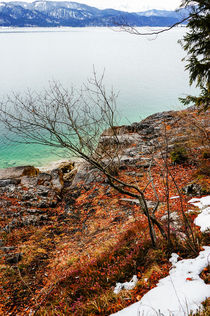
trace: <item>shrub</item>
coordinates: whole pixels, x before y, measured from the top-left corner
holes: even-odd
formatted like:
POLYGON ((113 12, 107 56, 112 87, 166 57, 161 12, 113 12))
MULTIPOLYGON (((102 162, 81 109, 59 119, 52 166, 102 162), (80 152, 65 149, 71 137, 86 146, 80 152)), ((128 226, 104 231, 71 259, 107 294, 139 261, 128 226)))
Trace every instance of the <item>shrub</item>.
POLYGON ((171 161, 175 164, 180 164, 185 163, 188 159, 187 153, 185 148, 181 147, 174 147, 176 148, 172 151, 171 151, 170 155, 171 161))

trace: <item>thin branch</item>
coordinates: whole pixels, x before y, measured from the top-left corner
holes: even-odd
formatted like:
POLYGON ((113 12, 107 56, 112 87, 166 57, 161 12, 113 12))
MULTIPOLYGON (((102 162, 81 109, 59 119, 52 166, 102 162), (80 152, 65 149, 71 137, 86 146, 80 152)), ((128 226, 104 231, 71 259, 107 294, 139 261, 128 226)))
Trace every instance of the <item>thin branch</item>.
POLYGON ((119 30, 115 30, 113 31, 120 32, 126 32, 134 35, 145 36, 159 35, 160 34, 169 31, 175 27, 183 23, 189 19, 191 17, 189 16, 180 21, 175 23, 169 27, 162 29, 158 31, 146 32, 140 32, 137 28, 126 23, 120 24, 122 23, 116 23, 116 26, 119 26, 120 28, 119 30))
POLYGON ((192 13, 186 17, 170 26, 166 28, 162 29, 158 31, 146 32, 141 32, 134 26, 129 25, 123 17, 121 19, 122 23, 116 22, 115 21, 116 26, 120 27, 120 29, 119 30, 115 30, 113 31, 122 32, 127 32, 134 35, 145 36, 159 35, 159 34, 170 31, 170 30, 179 25, 182 24, 190 19, 190 18, 195 17, 200 13, 202 12, 202 8, 201 10, 195 12, 194 14, 192 13))

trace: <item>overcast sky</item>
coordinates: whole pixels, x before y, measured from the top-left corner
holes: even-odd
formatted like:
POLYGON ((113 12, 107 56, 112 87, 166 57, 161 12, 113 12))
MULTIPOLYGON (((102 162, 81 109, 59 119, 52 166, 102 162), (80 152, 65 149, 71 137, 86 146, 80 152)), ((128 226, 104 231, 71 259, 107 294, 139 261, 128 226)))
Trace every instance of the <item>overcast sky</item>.
MULTIPOLYGON (((111 8, 132 12, 133 11, 137 12, 139 11, 143 11, 151 9, 159 9, 170 10, 174 10, 178 8, 181 2, 181 0, 73 0, 71 1, 82 3, 100 8, 100 9, 111 8)), ((0 0, 0 2, 9 2, 12 0, 0 0)), ((23 0, 21 1, 29 2, 33 2, 33 0, 23 0)), ((60 1, 62 0, 57 0, 60 1)))

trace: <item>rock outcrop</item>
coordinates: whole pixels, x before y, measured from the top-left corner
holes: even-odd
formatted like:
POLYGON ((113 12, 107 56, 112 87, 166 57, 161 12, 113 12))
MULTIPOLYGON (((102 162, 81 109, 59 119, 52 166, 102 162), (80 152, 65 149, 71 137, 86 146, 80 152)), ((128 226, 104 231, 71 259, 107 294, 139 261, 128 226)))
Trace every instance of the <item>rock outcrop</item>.
MULTIPOLYGON (((210 128, 209 115, 208 111, 199 120, 199 126, 196 120, 196 115, 193 106, 184 111, 171 111, 156 113, 139 122, 134 123, 130 125, 117 126, 104 131, 99 139, 98 150, 103 158, 103 163, 106 165, 114 164, 121 168, 127 168, 127 166, 135 165, 139 169, 143 168, 144 169, 151 166, 151 157, 160 157, 167 151, 169 155, 177 148, 184 148, 184 150, 191 150, 190 148, 192 140, 191 136, 192 132, 197 138, 197 143, 199 143, 202 148, 202 141, 199 140, 199 136, 202 140, 202 130, 206 132, 207 139, 210 128)), ((80 164, 72 184, 73 187, 83 180, 85 184, 89 184, 96 179, 100 179, 100 173, 85 162, 80 164)))
MULTIPOLYGON (((58 205, 60 199, 60 195, 64 185, 63 177, 69 173, 73 168, 73 164, 70 162, 66 162, 61 164, 55 169, 44 172, 32 166, 26 166, 4 169, 0 169, 0 224, 1 222, 0 232, 4 234, 9 234, 14 230, 35 226, 41 226, 48 225, 53 222, 54 211, 58 205)), ((6 247, 2 238, 0 241, 0 258, 4 257, 7 264, 17 264, 22 258, 22 254, 18 252, 14 247, 6 247)))
POLYGON ((20 167, 15 167, 4 169, 0 169, 0 180, 15 179, 20 178, 24 176, 31 177, 37 176, 40 170, 32 166, 18 166, 20 167))
POLYGON ((37 168, 30 166, 26 166, 4 169, 0 169, 0 194, 1 198, 0 203, 0 216, 9 223, 0 229, 3 231, 8 232, 18 227, 33 225, 41 225, 49 220, 48 211, 53 208, 55 208, 60 198, 60 194, 64 186, 64 182, 63 177, 71 171, 74 165, 70 162, 61 164, 61 166, 53 170, 49 170, 48 172, 42 172, 37 168))

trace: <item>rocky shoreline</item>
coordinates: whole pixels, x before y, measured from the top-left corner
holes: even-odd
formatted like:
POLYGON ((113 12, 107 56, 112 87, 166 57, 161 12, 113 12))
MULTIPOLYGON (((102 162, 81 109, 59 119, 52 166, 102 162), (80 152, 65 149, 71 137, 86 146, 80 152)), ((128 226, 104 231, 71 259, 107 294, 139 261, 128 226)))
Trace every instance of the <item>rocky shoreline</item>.
MULTIPOLYGON (((0 194, 1 198, 0 205, 0 211, 2 219, 7 219, 7 224, 1 228, 1 232, 9 233, 13 229, 24 226, 32 225, 36 226, 43 225, 50 220, 50 213, 58 204, 63 198, 62 193, 64 187, 68 187, 68 192, 75 189, 82 182, 84 187, 88 190, 95 181, 99 182, 103 178, 99 171, 90 166, 88 163, 81 160, 77 161, 73 161, 66 161, 55 164, 56 168, 36 168, 32 166, 23 166, 4 169, 0 169, 0 194)), ((116 127, 119 142, 122 144, 121 151, 120 168, 125 168, 134 165, 139 172, 134 172, 135 175, 141 175, 142 170, 147 169, 151 162, 151 154, 155 147, 156 156, 160 155, 160 150, 165 140, 161 136, 165 125, 170 129, 170 137, 168 141, 169 151, 179 144, 184 146, 190 137, 186 124, 185 116, 179 114, 179 112, 170 111, 168 112, 156 113, 138 123, 134 123, 129 126, 124 126, 116 127)), ((114 138, 110 130, 106 130, 101 136, 99 143, 104 148, 109 148, 113 146, 114 138)), ((12 253, 10 247, 5 247, 2 240, 1 245, 0 250, 7 253, 6 261, 10 263, 15 260, 19 261, 22 254, 12 253)), ((199 186, 191 185, 185 192, 188 193, 201 193, 199 186)), ((207 115, 202 119, 209 129, 209 123, 207 115)), ((192 107, 185 111, 190 115, 192 107)))
MULTIPOLYGON (((119 194, 111 188, 103 174, 83 160, 75 161, 65 161, 54 164, 49 168, 36 168, 32 166, 23 166, 4 169, 0 169, 0 265, 2 273, 2 285, 10 294, 4 303, 7 311, 12 310, 13 306, 27 307, 27 303, 22 302, 22 296, 31 298, 31 291, 27 292, 27 289, 16 272, 12 272, 19 267, 33 290, 44 287, 47 283, 48 275, 51 275, 51 283, 57 268, 62 270, 62 265, 68 269, 68 264, 85 254, 90 254, 100 246, 103 250, 106 243, 115 243, 116 236, 120 236, 139 220, 142 226, 146 217, 139 210, 138 201, 119 194), (25 291, 22 295, 22 286, 25 291)), ((177 146, 193 148, 189 153, 190 157, 189 163, 183 166, 174 166, 176 175, 187 200, 187 195, 196 196, 208 193, 209 188, 205 188, 206 192, 202 191, 202 186, 194 181, 193 174, 199 164, 200 152, 206 152, 204 137, 208 135, 210 128, 209 111, 197 119, 196 111, 192 108, 179 112, 170 111, 152 115, 138 123, 134 123, 129 126, 120 126, 115 129, 120 145, 120 161, 119 168, 121 176, 131 183, 137 182, 143 188, 148 181, 148 168, 154 168, 153 174, 157 187, 161 184, 158 162, 152 162, 152 157, 160 161, 166 141, 165 133, 167 133, 167 147, 170 153, 177 146), (195 139, 197 147, 193 149, 194 143, 195 139)), ((115 144, 115 137, 109 129, 102 133, 98 146, 105 150, 110 150, 115 144)), ((178 227, 176 207, 171 214, 171 228, 177 231, 178 227)), ((155 198, 149 191, 146 199, 149 210, 154 208, 155 198)), ((159 218, 164 222, 164 215, 167 219, 164 202, 161 202, 159 218)), ((164 193, 159 190, 162 200, 164 200, 164 193)), ((210 159, 205 159, 207 166, 210 159)))

